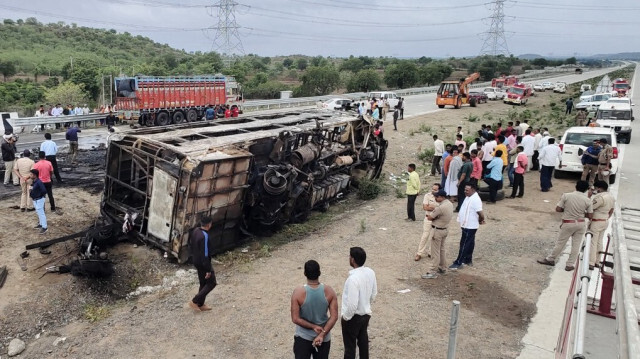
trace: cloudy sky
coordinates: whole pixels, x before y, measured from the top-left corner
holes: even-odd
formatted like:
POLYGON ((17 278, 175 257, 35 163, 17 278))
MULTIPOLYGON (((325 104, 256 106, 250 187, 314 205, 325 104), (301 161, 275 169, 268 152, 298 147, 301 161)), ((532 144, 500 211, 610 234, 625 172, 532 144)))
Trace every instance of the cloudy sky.
MULTIPOLYGON (((475 56, 481 52, 485 38, 491 27, 494 4, 489 0, 434 1, 427 0, 234 0, 237 4, 234 11, 238 34, 244 53, 253 53, 263 56, 299 54, 343 57, 353 55, 408 57, 448 57, 475 56)), ((504 0, 504 31, 509 52, 516 55, 532 53, 548 56, 565 56, 640 51, 640 0, 605 1, 601 0, 504 0)), ((13 19, 33 17, 44 23, 61 21, 86 26, 114 29, 147 36, 156 41, 189 51, 216 51, 221 40, 216 43, 217 28, 222 25, 219 4, 222 0, 34 0, 25 1, 0 0, 0 17, 13 19)), ((232 37, 232 45, 240 43, 232 37)))

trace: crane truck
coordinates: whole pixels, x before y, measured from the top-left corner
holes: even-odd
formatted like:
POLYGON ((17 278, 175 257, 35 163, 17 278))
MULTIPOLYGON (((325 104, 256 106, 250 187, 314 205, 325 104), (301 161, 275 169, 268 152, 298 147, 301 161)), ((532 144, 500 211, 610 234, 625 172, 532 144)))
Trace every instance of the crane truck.
POLYGON ((461 108, 462 104, 470 104, 471 108, 477 106, 477 99, 469 97, 469 84, 476 80, 480 77, 479 73, 473 73, 466 78, 459 81, 443 81, 440 86, 437 92, 436 104, 439 108, 443 108, 447 105, 451 105, 457 109, 461 108))

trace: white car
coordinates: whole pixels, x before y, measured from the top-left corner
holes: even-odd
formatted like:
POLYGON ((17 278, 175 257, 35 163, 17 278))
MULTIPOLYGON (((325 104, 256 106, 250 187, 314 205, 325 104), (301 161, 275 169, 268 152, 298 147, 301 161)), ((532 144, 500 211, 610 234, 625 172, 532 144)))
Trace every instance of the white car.
POLYGON ((581 96, 581 102, 575 105, 575 108, 579 110, 583 109, 590 110, 597 110, 601 104, 605 103, 609 100, 611 95, 608 93, 601 93, 595 94, 586 97, 581 96))
POLYGON ((381 99, 386 99, 389 104, 389 106, 391 109, 395 108, 398 104, 400 99, 395 92, 385 91, 376 91, 368 93, 368 97, 369 99, 374 98, 377 100, 383 98, 381 99))
POLYGON ((493 87, 486 87, 488 88, 484 88, 483 92, 487 97, 488 100, 499 100, 503 99, 506 95, 506 91, 505 93, 501 88, 493 87))
POLYGON ((583 154, 586 149, 593 144, 593 140, 599 140, 606 137, 608 143, 613 147, 613 157, 611 160, 611 173, 609 179, 611 185, 615 182, 618 166, 618 152, 616 135, 613 128, 597 127, 571 127, 565 131, 559 145, 562 152, 562 168, 557 162, 555 166, 555 177, 559 178, 563 171, 568 172, 575 172, 582 173, 583 167, 581 160, 583 154))
POLYGON ((534 84, 533 87, 534 91, 537 92, 544 92, 545 90, 545 86, 544 88, 543 84, 534 84))
POLYGON ((322 103, 322 107, 323 109, 336 110, 344 110, 347 105, 351 106, 352 101, 351 99, 341 98, 334 98, 322 103))
POLYGON ((632 131, 631 123, 634 119, 632 108, 628 103, 611 103, 608 101, 600 105, 596 113, 596 124, 601 127, 613 129, 617 136, 618 142, 630 143, 632 131))
POLYGON ((545 90, 553 90, 554 88, 554 84, 550 82, 543 82, 542 84, 545 90))
POLYGON ((566 93, 566 83, 564 82, 557 82, 554 87, 553 90, 554 93, 566 93))

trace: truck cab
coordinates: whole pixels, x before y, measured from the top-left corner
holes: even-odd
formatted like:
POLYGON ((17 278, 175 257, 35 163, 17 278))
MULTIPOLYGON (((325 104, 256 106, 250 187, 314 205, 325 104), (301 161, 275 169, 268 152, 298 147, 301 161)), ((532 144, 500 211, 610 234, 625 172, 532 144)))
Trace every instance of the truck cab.
POLYGON ((614 80, 612 86, 612 90, 617 93, 619 97, 623 97, 627 95, 627 93, 631 88, 627 80, 622 78, 619 78, 614 80))
POLYGON ((530 96, 532 95, 532 89, 529 85, 522 83, 516 83, 507 90, 507 93, 503 100, 504 103, 511 104, 526 105, 530 96))
POLYGON ((502 89, 506 89, 515 84, 518 83, 518 78, 515 76, 503 76, 501 77, 492 79, 491 87, 494 87, 502 89))

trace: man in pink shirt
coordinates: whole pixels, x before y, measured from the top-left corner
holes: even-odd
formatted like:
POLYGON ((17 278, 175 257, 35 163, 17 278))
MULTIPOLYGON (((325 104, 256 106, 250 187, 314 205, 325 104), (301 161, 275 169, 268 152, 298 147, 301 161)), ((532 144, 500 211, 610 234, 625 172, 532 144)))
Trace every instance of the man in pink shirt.
POLYGON ((522 198, 524 194, 524 174, 528 167, 528 158, 524 152, 524 147, 520 145, 521 146, 517 146, 516 151, 517 151, 515 164, 514 179, 512 192, 510 198, 515 198, 517 193, 517 197, 522 198))
POLYGON ((470 183, 475 185, 476 187, 478 183, 478 182, 481 178, 483 169, 481 160, 478 156, 478 151, 479 150, 475 149, 470 152, 471 156, 471 160, 473 167, 473 169, 471 175, 470 183))
POLYGON ((39 178, 45 186, 49 199, 51 210, 55 213, 56 208, 52 190, 51 174, 55 171, 50 161, 46 160, 44 151, 39 151, 39 161, 34 164, 33 169, 39 170, 39 178))

